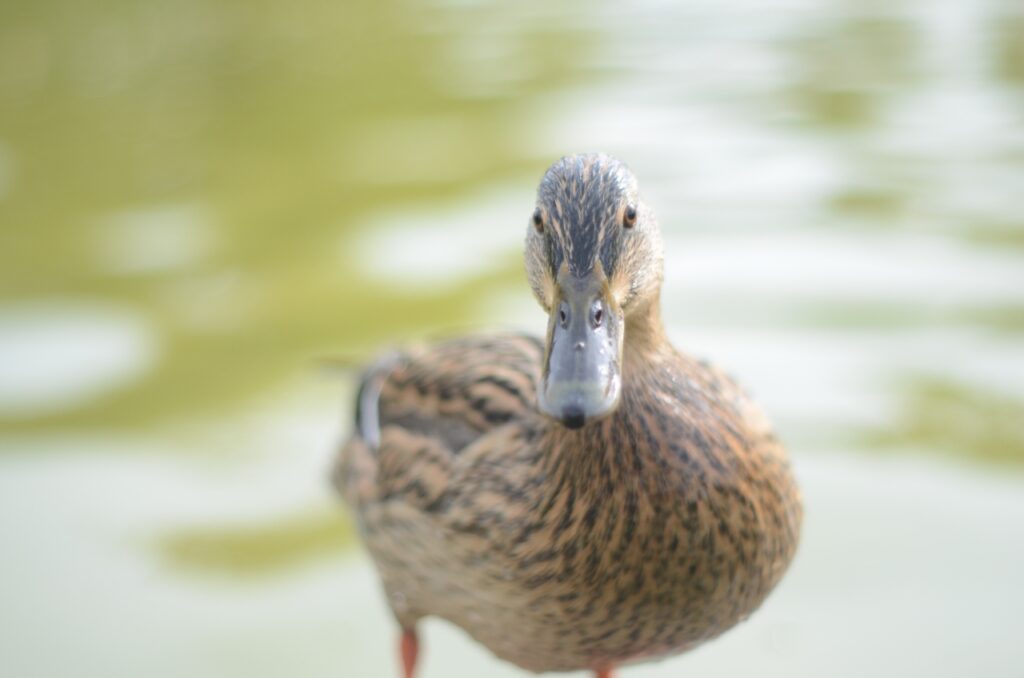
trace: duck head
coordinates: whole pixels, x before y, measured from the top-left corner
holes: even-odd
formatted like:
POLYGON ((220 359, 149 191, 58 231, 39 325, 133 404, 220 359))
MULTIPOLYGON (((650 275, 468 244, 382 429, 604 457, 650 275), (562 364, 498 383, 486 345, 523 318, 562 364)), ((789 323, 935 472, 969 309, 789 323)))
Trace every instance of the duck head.
POLYGON ((618 405, 622 386, 622 367, 625 344, 636 333, 625 330, 650 316, 651 305, 656 305, 662 279, 663 257, 660 233, 652 212, 639 200, 635 177, 624 164, 605 154, 590 154, 564 157, 548 169, 539 185, 536 208, 529 223, 526 244, 526 270, 534 294, 549 316, 545 355, 538 397, 540 411, 572 429, 611 414, 618 405))

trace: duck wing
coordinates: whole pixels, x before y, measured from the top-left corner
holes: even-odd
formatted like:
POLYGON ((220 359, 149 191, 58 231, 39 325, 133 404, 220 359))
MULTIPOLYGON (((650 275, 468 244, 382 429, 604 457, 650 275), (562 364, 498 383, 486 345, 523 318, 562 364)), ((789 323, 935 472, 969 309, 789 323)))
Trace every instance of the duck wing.
POLYGON ((427 507, 444 493, 453 461, 470 444, 497 428, 534 415, 543 348, 538 339, 524 335, 501 335, 483 338, 464 338, 382 357, 365 371, 358 391, 353 434, 342 449, 334 475, 335 484, 351 505, 358 509, 370 503, 399 498, 416 506, 427 507))

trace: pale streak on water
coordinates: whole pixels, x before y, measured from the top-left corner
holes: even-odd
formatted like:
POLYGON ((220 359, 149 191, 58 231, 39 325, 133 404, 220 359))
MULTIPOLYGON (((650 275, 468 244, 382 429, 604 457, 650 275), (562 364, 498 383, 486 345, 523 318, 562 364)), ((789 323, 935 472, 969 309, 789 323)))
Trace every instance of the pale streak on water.
MULTIPOLYGON (((785 321, 807 304, 880 303, 942 312, 984 304, 1024 303, 1024 255, 969 243, 964 233, 974 222, 1020 216, 1021 92, 993 78, 987 54, 991 25, 1005 3, 938 3, 777 3, 777 12, 758 18, 759 2, 707 3, 599 10, 578 20, 606 31, 607 45, 589 66, 618 74, 609 82, 553 92, 530 105, 538 120, 530 139, 547 154, 600 148, 623 157, 635 168, 667 234, 665 314, 677 345, 721 362, 748 384, 791 442, 808 505, 802 550, 790 574, 762 610, 736 631, 683 659, 627 670, 624 676, 1012 676, 1024 663, 1024 650, 1016 635, 1024 600, 1024 486, 1020 474, 932 459, 925 450, 908 449, 897 459, 877 457, 819 432, 889 424, 901 401, 889 378, 909 373, 947 377, 1018 398, 1024 397, 1024 351, 1017 335, 949 324, 874 329, 808 326, 785 321), (907 81, 874 94, 870 123, 835 130, 787 124, 779 92, 798 86, 809 63, 794 59, 792 43, 840 23, 857 17, 896 22, 918 45, 907 81), (828 202, 837 191, 896 185, 903 203, 900 214, 841 213, 828 202)), ((344 431, 336 406, 345 394, 332 384, 302 382, 250 413, 184 434, 53 436, 38 433, 0 439, 0 530, 5 556, 0 586, 0 656, 5 674, 21 676, 396 676, 393 628, 368 562, 358 553, 328 557, 268 578, 239 582, 174 569, 154 555, 152 536, 182 525, 264 519, 333 500, 322 478, 335 441, 344 431), (251 448, 253 455, 215 462, 176 453, 194 443, 251 448)), ((398 287, 451 286, 481 270, 479 261, 417 257, 421 249, 449 242, 486 258, 516 252, 530 212, 533 186, 513 183, 453 199, 448 207, 402 208, 369 220, 364 252, 389 251, 394 259, 362 257, 369 277, 398 287)), ((132 348, 128 330, 92 333, 99 355, 119 353, 121 362, 71 356, 71 386, 52 377, 52 356, 70 355, 67 345, 21 340, 25 362, 7 370, 11 382, 44 384, 32 404, 44 408, 99 392, 152 362, 155 350, 144 341, 132 348)), ((480 65, 514 49, 514 24, 484 39, 463 27, 439 76, 451 89, 479 94, 511 87, 530 70, 529 59, 494 81, 480 65)), ((443 623, 427 623, 423 677, 518 676, 443 623)), ((541 331, 544 321, 525 288, 510 290, 479 310, 488 323, 541 331)), ((183 239, 168 257, 150 260, 152 270, 190 262, 204 249, 183 239)), ((36 327, 67 327, 67 307, 51 305, 36 327)), ((101 250, 130 268, 135 257, 101 250)), ((387 168, 365 167, 388 182, 387 168)), ((17 308, 2 308, 0 319, 16 317, 17 308)))

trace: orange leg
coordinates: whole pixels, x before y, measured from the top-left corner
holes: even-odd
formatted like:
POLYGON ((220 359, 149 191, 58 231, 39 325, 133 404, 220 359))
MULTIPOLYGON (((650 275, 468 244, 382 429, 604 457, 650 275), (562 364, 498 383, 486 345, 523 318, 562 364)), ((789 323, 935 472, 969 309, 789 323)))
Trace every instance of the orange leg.
POLYGON ((401 637, 400 646, 400 651, 403 668, 403 678, 413 678, 416 663, 419 650, 419 644, 415 629, 404 629, 401 637))
POLYGON ((604 669, 599 669, 595 671, 595 678, 615 678, 614 671, 610 668, 606 668, 604 669))

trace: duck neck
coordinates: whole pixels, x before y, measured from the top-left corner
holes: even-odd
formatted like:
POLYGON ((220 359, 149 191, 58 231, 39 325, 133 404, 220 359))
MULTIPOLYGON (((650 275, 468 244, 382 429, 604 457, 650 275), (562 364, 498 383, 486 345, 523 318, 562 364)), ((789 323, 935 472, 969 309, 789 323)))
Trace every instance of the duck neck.
POLYGON ((635 377, 660 362, 666 352, 671 350, 661 316, 660 291, 641 306, 633 309, 626 318, 623 340, 623 386, 627 387, 631 382, 635 381, 635 377))

